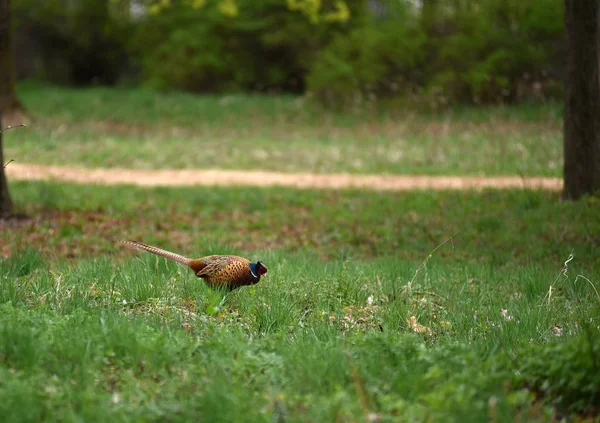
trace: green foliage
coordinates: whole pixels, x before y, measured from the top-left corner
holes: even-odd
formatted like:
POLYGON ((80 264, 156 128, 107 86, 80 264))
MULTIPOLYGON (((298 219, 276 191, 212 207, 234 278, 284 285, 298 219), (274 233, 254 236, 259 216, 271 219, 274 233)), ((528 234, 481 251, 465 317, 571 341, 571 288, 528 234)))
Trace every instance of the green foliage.
POLYGON ((212 90, 218 91, 226 87, 220 85, 232 79, 235 71, 231 66, 230 58, 225 53, 226 40, 218 36, 211 37, 211 30, 218 31, 220 25, 225 25, 229 19, 212 8, 205 7, 199 10, 185 5, 176 5, 160 13, 153 14, 145 20, 137 34, 137 42, 142 52, 142 62, 143 76, 156 86, 176 88, 189 91, 212 90), (214 22, 214 29, 206 23, 214 22))
POLYGON ((553 94, 552 82, 548 76, 559 57, 558 45, 563 29, 562 2, 554 0, 541 0, 534 2, 523 2, 516 0, 487 0, 478 4, 470 4, 457 8, 456 12, 438 17, 433 24, 434 31, 441 32, 440 36, 433 35, 431 41, 437 57, 427 88, 440 88, 443 94, 451 99, 470 100, 477 102, 504 101, 518 100, 522 97, 536 97, 553 94))
POLYGON ((341 0, 327 1, 323 4, 322 0, 287 0, 287 3, 290 10, 300 12, 307 16, 312 23, 327 22, 347 22, 351 17, 351 12, 347 1, 341 0))
POLYGON ((401 2, 393 7, 387 4, 382 17, 363 22, 347 34, 340 35, 322 51, 311 68, 307 80, 309 89, 331 104, 347 104, 349 98, 376 96, 377 98, 416 93, 430 95, 435 102, 509 102, 530 98, 547 98, 557 94, 558 78, 557 72, 563 26, 563 5, 559 0, 541 0, 533 2, 488 0, 481 2, 453 2, 445 6, 438 2, 430 2, 421 9, 416 9, 408 2, 401 2))
POLYGON ((144 78, 160 88, 174 88, 192 91, 273 90, 300 91, 303 87, 303 77, 314 53, 328 38, 336 25, 316 26, 299 14, 291 13, 282 0, 264 0, 260 2, 249 0, 236 0, 237 13, 234 17, 223 13, 218 3, 210 2, 198 9, 187 3, 177 3, 143 19, 138 29, 135 44, 140 53, 144 78))
POLYGON ((347 34, 340 34, 320 52, 307 77, 307 85, 319 98, 331 105, 346 103, 350 100, 361 101, 365 97, 369 99, 410 94, 417 86, 420 79, 426 53, 424 49, 427 35, 419 27, 417 14, 407 5, 399 3, 390 18, 380 22, 369 22, 352 30, 347 34))
POLYGON ((132 28, 132 24, 122 10, 109 0, 80 0, 76 1, 52 0, 40 2, 33 0, 13 0, 12 3, 16 42, 24 49, 18 49, 17 54, 21 56, 29 56, 26 60, 32 63, 33 75, 53 82, 72 83, 85 85, 97 83, 111 84, 122 78, 127 68, 127 57, 128 41, 132 28))
POLYGON ((15 0, 13 5, 18 43, 24 47, 21 62, 29 55, 38 75, 54 81, 82 83, 109 83, 137 79, 157 87, 198 92, 267 91, 310 92, 329 106, 354 105, 358 102, 395 97, 425 96, 435 105, 451 102, 507 102, 555 97, 560 94, 563 27, 563 6, 561 0, 506 0, 425 2, 421 8, 411 1, 352 0, 209 0, 146 1, 139 16, 132 13, 129 2, 124 0, 81 1, 51 0, 39 5, 31 0, 15 0))

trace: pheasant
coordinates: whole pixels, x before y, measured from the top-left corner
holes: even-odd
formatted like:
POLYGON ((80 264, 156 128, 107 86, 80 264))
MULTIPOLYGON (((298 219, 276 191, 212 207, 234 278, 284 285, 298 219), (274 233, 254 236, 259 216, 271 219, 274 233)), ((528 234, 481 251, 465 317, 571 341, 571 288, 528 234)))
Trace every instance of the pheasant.
POLYGON ((123 244, 140 249, 188 266, 193 270, 197 277, 201 278, 211 287, 225 287, 231 290, 247 285, 252 285, 258 283, 262 275, 267 274, 267 269, 261 261, 252 264, 248 259, 233 255, 212 255, 196 259, 192 259, 152 246, 135 241, 121 241, 123 244))

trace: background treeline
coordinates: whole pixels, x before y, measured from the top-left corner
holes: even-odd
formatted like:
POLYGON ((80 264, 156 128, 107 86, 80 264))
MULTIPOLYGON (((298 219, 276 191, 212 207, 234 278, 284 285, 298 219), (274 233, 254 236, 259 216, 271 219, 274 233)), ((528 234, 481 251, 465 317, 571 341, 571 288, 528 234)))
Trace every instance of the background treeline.
POLYGON ((344 104, 372 99, 419 97, 438 102, 512 102, 561 96, 564 47, 564 8, 562 0, 271 0, 18 0, 12 0, 16 66, 20 78, 31 77, 64 84, 148 84, 159 88, 203 92, 255 91, 309 93, 329 104, 344 104))

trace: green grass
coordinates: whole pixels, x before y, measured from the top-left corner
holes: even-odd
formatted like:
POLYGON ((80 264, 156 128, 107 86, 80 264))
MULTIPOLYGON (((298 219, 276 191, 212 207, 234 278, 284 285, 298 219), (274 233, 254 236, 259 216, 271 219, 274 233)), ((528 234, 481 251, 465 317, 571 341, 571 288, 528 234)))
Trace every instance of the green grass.
POLYGON ((437 252, 438 258, 449 263, 477 262, 500 266, 535 263, 557 266, 573 252, 578 262, 589 270, 600 267, 600 222, 597 199, 589 198, 576 202, 560 202, 557 193, 528 191, 438 192, 415 191, 394 193, 350 191, 317 191, 276 188, 153 188, 86 186, 45 183, 17 182, 10 185, 13 198, 20 210, 32 216, 33 220, 0 226, 4 254, 31 244, 55 254, 80 258, 87 254, 100 255, 112 250, 114 241, 122 237, 145 240, 194 254, 227 247, 246 252, 271 249, 310 253, 321 260, 353 258, 361 261, 383 256, 411 260, 421 260, 442 241, 456 233, 451 242, 437 252))
POLYGON ((202 285, 185 267, 146 255, 120 263, 106 258, 79 261, 76 265, 44 258, 29 249, 0 264, 0 391, 4 400, 0 406, 4 421, 374 421, 513 421, 545 421, 558 414, 597 412, 599 390, 598 367, 600 301, 589 284, 570 271, 562 278, 559 269, 532 265, 499 272, 484 264, 438 264, 434 258, 416 273, 418 262, 386 258, 369 261, 320 261, 302 253, 262 252, 270 274, 256 286, 239 289, 225 298, 202 285), (413 316, 432 332, 415 333, 406 320, 413 316))
MULTIPOLYGON (((17 210, 30 218, 0 222, 0 273, 0 413, 3 421, 293 421, 380 422, 397 421, 544 421, 600 415, 600 298, 596 290, 600 279, 600 205, 596 197, 561 203, 557 193, 513 190, 470 192, 381 192, 239 188, 152 188, 91 186, 8 181, 17 210), (133 238, 191 256, 227 252, 263 260, 270 271, 259 284, 227 294, 210 290, 181 265, 118 247, 115 240, 133 238)), ((560 108, 556 105, 482 109, 464 108, 438 114, 333 114, 291 97, 198 97, 125 88, 77 90, 23 84, 20 95, 37 119, 32 126, 6 133, 7 156, 23 162, 146 168, 175 167, 220 167, 281 170, 419 173, 558 175, 560 158, 560 108)))
POLYGON ((5 400, 0 410, 6 421, 42 420, 71 421, 190 421, 366 421, 425 420, 442 421, 547 421, 553 416, 598 414, 599 297, 595 291, 599 276, 597 200, 590 198, 572 203, 560 203, 554 194, 524 191, 450 192, 377 193, 228 188, 146 189, 14 182, 10 187, 20 210, 30 213, 34 219, 2 224, 3 253, 13 253, 0 264, 0 390, 5 400), (207 288, 186 269, 148 254, 114 248, 114 240, 132 237, 189 255, 232 252, 263 260, 270 270, 257 286, 238 289, 226 297, 207 288), (425 328, 421 334, 409 323, 412 316, 425 328), (458 230, 451 242, 435 247, 458 230), (572 250, 575 258, 563 268, 572 250))
POLYGON ((19 94, 35 120, 28 128, 7 132, 5 143, 6 155, 20 162, 95 167, 120 167, 142 169, 169 168, 191 168, 258 169, 274 171, 346 172, 359 173, 560 176, 562 169, 562 150, 561 107, 555 104, 489 108, 463 108, 426 114, 406 108, 384 114, 365 110, 344 114, 319 109, 305 99, 288 96, 196 96, 179 93, 159 94, 150 90, 122 88, 98 88, 81 90, 26 84, 20 87, 19 94))

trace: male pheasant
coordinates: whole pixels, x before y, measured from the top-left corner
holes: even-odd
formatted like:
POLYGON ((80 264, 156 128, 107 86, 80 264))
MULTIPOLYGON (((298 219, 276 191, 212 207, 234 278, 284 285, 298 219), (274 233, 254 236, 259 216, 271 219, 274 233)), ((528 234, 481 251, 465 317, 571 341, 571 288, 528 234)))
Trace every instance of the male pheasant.
POLYGON ((247 285, 252 285, 258 283, 262 275, 267 274, 267 269, 261 261, 252 264, 248 259, 233 255, 212 255, 196 259, 192 259, 152 246, 135 241, 121 241, 123 244, 140 249, 188 266, 193 270, 197 277, 201 278, 211 287, 225 287, 231 290, 247 285))

